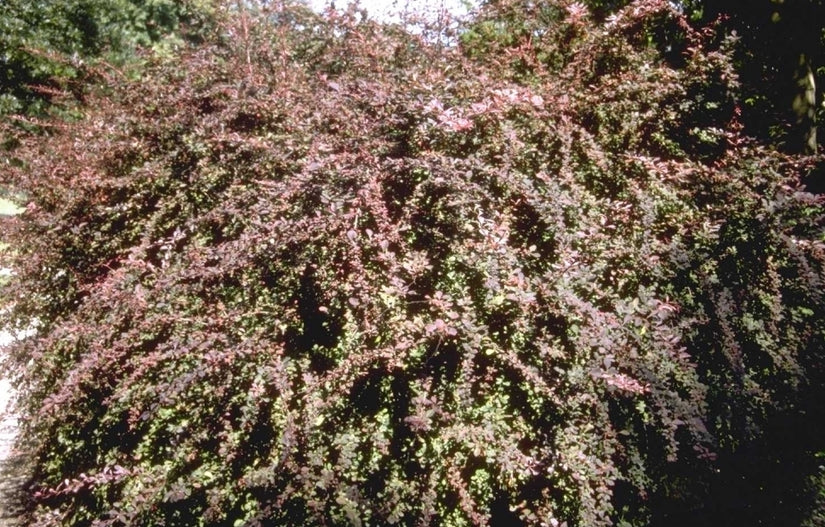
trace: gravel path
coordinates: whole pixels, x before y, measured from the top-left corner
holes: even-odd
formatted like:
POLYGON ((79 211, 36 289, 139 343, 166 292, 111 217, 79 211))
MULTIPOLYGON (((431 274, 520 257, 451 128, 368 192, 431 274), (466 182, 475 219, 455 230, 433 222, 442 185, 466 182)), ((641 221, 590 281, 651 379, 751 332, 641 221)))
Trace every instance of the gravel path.
MULTIPOLYGON (((30 471, 30 465, 26 456, 15 448, 19 427, 18 416, 12 412, 12 403, 16 395, 9 380, 0 376, 0 527, 18 527, 21 523, 20 519, 23 512, 21 505, 23 501, 23 486, 27 482, 30 471)), ((21 213, 24 209, 18 206, 7 198, 0 197, 0 218, 21 213)), ((0 331, 0 354, 5 345, 12 341, 14 337, 6 331, 0 331)), ((0 264, 0 280, 5 279, 11 274, 11 270, 0 264)), ((0 256, 4 256, 8 246, 0 241, 0 256)))
MULTIPOLYGON (((23 495, 22 489, 28 478, 29 468, 26 457, 16 450, 15 445, 19 427, 18 416, 12 413, 11 404, 15 397, 15 393, 9 380, 0 376, 0 527, 17 527, 21 524, 20 518, 23 511, 21 506, 23 495)), ((6 198, 0 196, 0 217, 15 215, 25 210, 6 198)), ((0 354, 4 345, 12 341, 14 337, 6 331, 0 331, 0 354)), ((11 270, 0 264, 0 280, 6 278, 11 274, 11 270)), ((6 243, 0 243, 0 255, 4 255, 7 248, 6 243)))
MULTIPOLYGON (((10 406, 15 394, 9 380, 0 378, 0 527, 18 527, 21 513, 22 487, 27 479, 28 468, 25 456, 15 449, 15 443, 17 435, 19 422, 17 416, 12 413, 10 406)), ((0 333, 0 347, 9 341, 9 335, 0 333)))

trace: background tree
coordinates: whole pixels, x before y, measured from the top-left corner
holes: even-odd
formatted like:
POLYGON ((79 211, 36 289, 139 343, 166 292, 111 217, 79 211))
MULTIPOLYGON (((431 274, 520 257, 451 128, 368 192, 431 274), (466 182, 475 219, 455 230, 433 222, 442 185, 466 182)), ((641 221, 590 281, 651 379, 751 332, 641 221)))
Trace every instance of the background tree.
POLYGON ((23 0, 4 0, 0 19, 0 115, 15 113, 42 114, 56 97, 67 95, 80 99, 84 90, 84 78, 90 74, 89 66, 98 58, 104 58, 112 64, 121 64, 142 48, 171 48, 183 43, 182 36, 197 38, 199 27, 205 23, 209 14, 208 2, 194 1, 177 2, 165 0, 123 0, 109 1, 87 0, 46 0, 35 2, 23 0))
POLYGON ((746 3, 721 0, 707 0, 691 5, 700 21, 709 22, 722 17, 722 27, 727 31, 734 32, 741 41, 737 54, 738 70, 743 86, 743 101, 747 109, 744 115, 748 127, 762 137, 768 137, 787 151, 812 154, 817 151, 817 115, 821 113, 822 98, 817 89, 817 80, 825 63, 825 45, 823 41, 823 20, 825 16, 825 3, 818 0, 764 0, 746 3))

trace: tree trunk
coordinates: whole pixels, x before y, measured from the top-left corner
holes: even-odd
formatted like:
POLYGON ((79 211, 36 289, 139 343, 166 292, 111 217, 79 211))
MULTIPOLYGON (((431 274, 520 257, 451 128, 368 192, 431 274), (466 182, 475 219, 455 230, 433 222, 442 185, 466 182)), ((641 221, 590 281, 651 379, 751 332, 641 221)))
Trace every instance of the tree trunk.
POLYGON ((816 87, 815 76, 810 61, 805 53, 801 53, 794 76, 796 91, 793 101, 793 111, 796 116, 797 136, 800 140, 800 151, 805 154, 817 154, 816 87))

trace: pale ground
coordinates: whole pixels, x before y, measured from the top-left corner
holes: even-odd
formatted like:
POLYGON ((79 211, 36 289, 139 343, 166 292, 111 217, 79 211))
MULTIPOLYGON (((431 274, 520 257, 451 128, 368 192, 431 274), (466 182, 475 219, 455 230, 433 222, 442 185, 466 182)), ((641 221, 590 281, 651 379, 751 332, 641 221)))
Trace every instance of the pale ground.
POLYGON ((10 404, 13 393, 11 383, 6 379, 0 379, 0 461, 7 459, 11 453, 11 445, 15 436, 17 425, 17 420, 16 416, 10 413, 10 404))
MULTIPOLYGON (((0 462, 7 459, 11 453, 11 445, 15 436, 15 432, 17 428, 17 417, 10 412, 11 401, 14 394, 10 381, 4 378, 0 378, 0 462)), ((12 340, 11 335, 5 332, 0 332, 0 349, 12 340)))
MULTIPOLYGON (((16 527, 19 523, 20 510, 18 506, 21 489, 27 478, 27 471, 26 458, 16 451, 15 446, 19 424, 18 417, 12 411, 12 404, 15 394, 11 384, 8 379, 2 377, 0 372, 0 527, 16 527)), ((22 208, 5 198, 0 198, 0 217, 22 213, 22 208)), ((13 339, 12 335, 4 331, 0 331, 0 354, 4 353, 2 348, 13 339)), ((7 275, 11 272, 0 265, 0 279, 7 275)), ((0 256, 6 246, 0 242, 0 256)))
MULTIPOLYGON (((14 448, 19 423, 16 415, 11 412, 11 403, 14 396, 14 392, 8 379, 0 378, 0 527, 13 527, 17 525, 20 512, 17 501, 22 486, 26 479, 25 460, 14 448)), ((0 353, 2 353, 2 347, 11 340, 11 336, 4 332, 0 332, 0 353)))

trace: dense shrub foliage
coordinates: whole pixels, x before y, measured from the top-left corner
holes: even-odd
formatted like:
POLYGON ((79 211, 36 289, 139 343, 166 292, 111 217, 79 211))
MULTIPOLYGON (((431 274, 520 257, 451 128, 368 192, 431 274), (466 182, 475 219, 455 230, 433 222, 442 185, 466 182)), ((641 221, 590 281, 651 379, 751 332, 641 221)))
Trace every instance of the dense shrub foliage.
POLYGON ((740 135, 728 54, 688 26, 668 2, 638 1, 599 23, 578 3, 552 2, 535 12, 525 5, 500 1, 483 9, 453 47, 362 19, 356 10, 315 15, 300 6, 282 5, 238 12, 218 43, 153 66, 140 82, 112 81, 105 97, 91 98, 86 118, 43 138, 24 140, 4 177, 30 198, 24 214, 4 226, 16 249, 16 276, 4 289, 4 323, 22 329, 36 319, 37 333, 11 346, 9 363, 25 392, 26 440, 36 444, 37 466, 30 526, 359 525, 635 525, 724 520, 730 525, 805 518, 817 451, 822 451, 825 243, 822 202, 799 186, 800 161, 763 150, 740 135))

